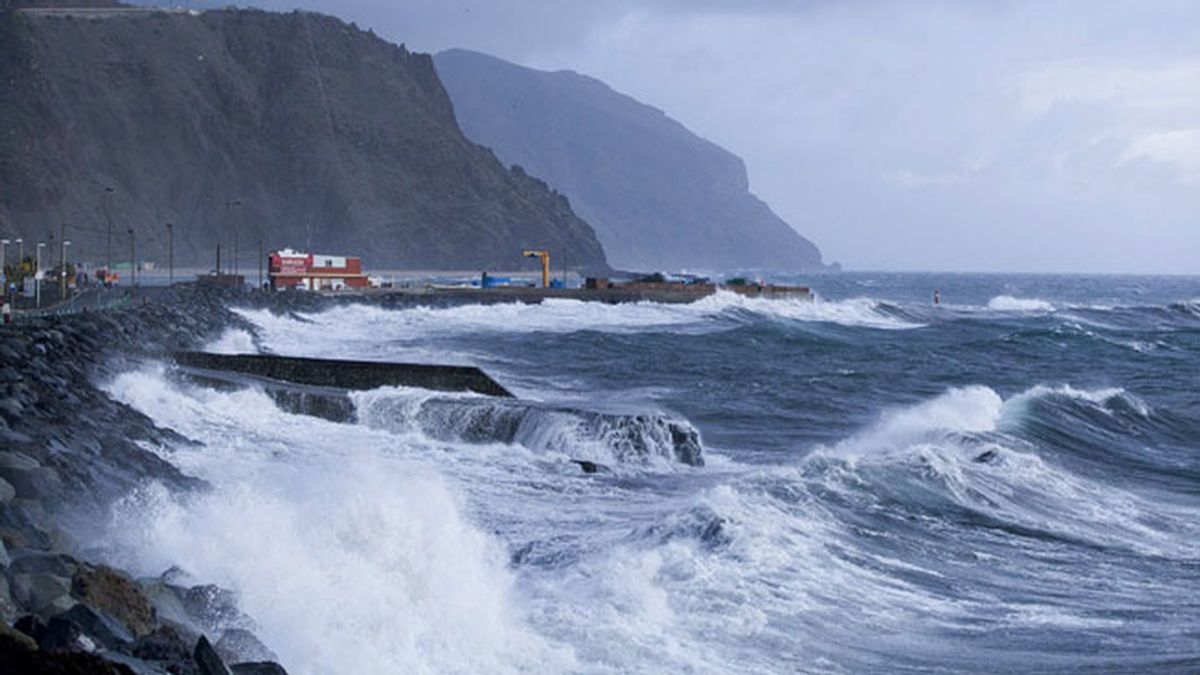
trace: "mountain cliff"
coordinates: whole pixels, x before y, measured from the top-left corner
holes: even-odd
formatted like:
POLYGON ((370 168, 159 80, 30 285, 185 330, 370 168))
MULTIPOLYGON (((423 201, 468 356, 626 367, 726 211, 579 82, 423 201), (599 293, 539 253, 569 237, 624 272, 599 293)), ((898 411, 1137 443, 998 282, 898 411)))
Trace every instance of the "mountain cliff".
POLYGON ((529 264, 519 256, 523 247, 548 247, 556 265, 607 270, 604 254, 590 226, 573 213, 566 199, 523 171, 504 167, 488 150, 464 138, 429 55, 415 54, 331 17, 299 12, 284 14, 247 10, 192 12, 109 7, 69 10, 38 8, 0 11, 0 237, 52 242, 65 222, 73 257, 100 262, 127 260, 131 227, 140 258, 166 262, 167 222, 174 223, 177 264, 210 264, 218 242, 228 256, 239 246, 242 271, 254 268, 256 244, 362 255, 367 266, 427 269, 512 269, 529 264))
POLYGON ((616 92, 600 81, 568 71, 547 72, 521 67, 487 55, 453 49, 436 55, 435 64, 455 107, 458 120, 467 136, 494 149, 502 161, 520 166, 566 193, 576 211, 594 227, 613 265, 623 268, 654 269, 744 269, 809 270, 822 268, 820 252, 749 191, 745 166, 737 156, 699 137, 660 111, 616 92))

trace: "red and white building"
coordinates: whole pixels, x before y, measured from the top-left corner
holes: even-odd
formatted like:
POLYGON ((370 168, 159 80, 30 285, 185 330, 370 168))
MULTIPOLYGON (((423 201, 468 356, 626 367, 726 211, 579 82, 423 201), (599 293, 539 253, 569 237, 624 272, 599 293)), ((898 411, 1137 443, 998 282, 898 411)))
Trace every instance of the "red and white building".
POLYGON ((341 290, 349 288, 365 288, 371 285, 368 276, 362 272, 361 260, 357 257, 335 256, 300 252, 289 249, 277 250, 269 254, 269 276, 271 288, 275 290, 297 289, 302 290, 341 290))

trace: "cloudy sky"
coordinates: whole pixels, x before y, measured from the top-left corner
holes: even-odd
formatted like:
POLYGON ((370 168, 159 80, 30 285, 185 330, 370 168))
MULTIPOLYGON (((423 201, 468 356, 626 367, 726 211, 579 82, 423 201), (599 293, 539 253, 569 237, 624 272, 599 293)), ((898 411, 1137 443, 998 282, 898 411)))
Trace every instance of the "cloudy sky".
POLYGON ((1189 0, 1104 1, 896 0, 801 1, 771 0, 494 0, 258 0, 257 6, 272 9, 309 8, 335 14, 421 52, 464 46, 526 65, 583 72, 658 108, 747 160, 753 190, 833 260, 855 269, 1200 273, 1200 3, 1189 0))

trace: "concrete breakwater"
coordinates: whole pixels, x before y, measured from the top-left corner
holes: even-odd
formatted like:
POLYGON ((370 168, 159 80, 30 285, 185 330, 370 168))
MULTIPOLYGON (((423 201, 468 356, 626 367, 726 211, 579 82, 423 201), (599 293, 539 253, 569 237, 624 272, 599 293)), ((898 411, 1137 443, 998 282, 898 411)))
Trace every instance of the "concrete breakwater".
POLYGON ((536 451, 555 451, 579 454, 582 446, 589 464, 636 463, 658 459, 696 466, 705 464, 698 431, 685 421, 654 413, 627 414, 592 411, 520 401, 478 368, 301 358, 251 354, 230 355, 180 351, 172 356, 183 374, 206 383, 237 388, 249 386, 262 389, 284 410, 344 423, 359 423, 400 432, 416 431, 441 440, 475 443, 519 443, 536 451), (473 392, 486 397, 440 397, 417 394, 414 401, 404 397, 379 397, 358 410, 347 391, 376 389, 392 385, 450 393, 473 392))
POLYGON ((479 368, 468 366, 454 366, 305 358, 258 354, 218 354, 190 351, 172 353, 173 360, 180 366, 206 372, 212 378, 223 372, 237 373, 304 385, 350 390, 366 390, 389 386, 400 386, 450 392, 471 392, 492 396, 511 398, 512 394, 479 368))

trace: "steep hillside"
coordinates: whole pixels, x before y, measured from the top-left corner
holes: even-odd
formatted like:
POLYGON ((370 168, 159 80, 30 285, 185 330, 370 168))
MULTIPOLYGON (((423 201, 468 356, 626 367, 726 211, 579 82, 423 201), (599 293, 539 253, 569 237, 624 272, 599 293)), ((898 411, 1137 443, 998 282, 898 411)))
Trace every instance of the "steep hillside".
POLYGON ((697 136, 662 112, 618 93, 597 80, 566 71, 552 73, 528 69, 479 53, 452 49, 434 56, 437 69, 452 99, 458 119, 467 136, 494 149, 502 161, 520 166, 566 193, 577 212, 594 227, 613 265, 624 268, 659 269, 699 268, 706 269, 758 268, 805 270, 821 268, 821 253, 749 191, 745 166, 737 156, 697 136))
POLYGON ((573 213, 566 199, 522 171, 507 169, 487 150, 464 138, 428 55, 414 54, 333 18, 309 13, 282 14, 239 10, 196 12, 107 9, 70 11, 34 9, 0 13, 0 202, 0 234, 33 242, 57 238, 62 222, 78 258, 103 262, 109 254, 108 229, 112 221, 112 259, 128 260, 128 228, 134 228, 140 258, 166 262, 166 222, 175 222, 177 263, 210 264, 219 241, 228 256, 238 239, 242 269, 254 268, 256 243, 363 255, 368 266, 428 269, 516 268, 529 263, 519 258, 522 247, 543 246, 554 250, 556 265, 606 269, 604 254, 590 227, 573 213))

